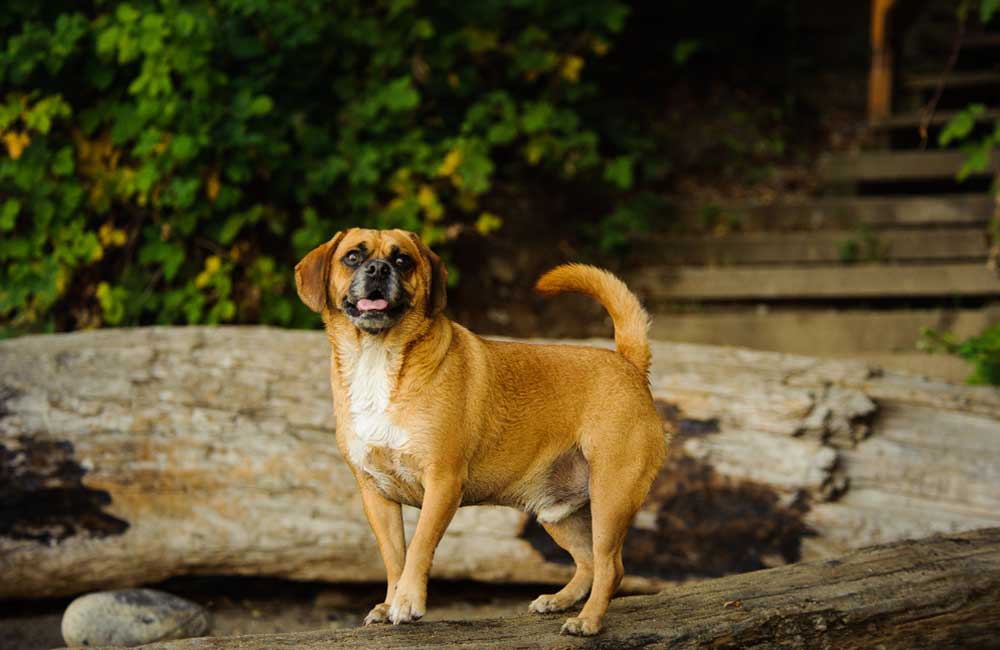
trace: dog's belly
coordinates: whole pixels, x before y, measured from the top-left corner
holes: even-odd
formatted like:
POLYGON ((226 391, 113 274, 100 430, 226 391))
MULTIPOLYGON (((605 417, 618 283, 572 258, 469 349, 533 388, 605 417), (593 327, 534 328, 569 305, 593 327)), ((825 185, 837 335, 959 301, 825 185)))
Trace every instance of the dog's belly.
POLYGON ((579 450, 574 449, 560 455, 547 466, 535 472, 524 481, 518 483, 517 488, 502 495, 492 502, 501 505, 513 506, 535 515, 540 523, 555 523, 573 514, 588 504, 590 499, 589 486, 590 467, 579 450))

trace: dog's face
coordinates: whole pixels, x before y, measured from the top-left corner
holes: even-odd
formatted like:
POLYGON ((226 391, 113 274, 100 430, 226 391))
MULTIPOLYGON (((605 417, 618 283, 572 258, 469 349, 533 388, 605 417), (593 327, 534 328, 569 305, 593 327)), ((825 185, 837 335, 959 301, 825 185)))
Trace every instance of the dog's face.
POLYGON ((298 293, 305 304, 318 313, 337 310, 343 313, 352 325, 369 334, 382 334, 406 319, 435 317, 445 306, 447 272, 437 255, 428 249, 415 234, 400 230, 374 230, 354 228, 336 234, 331 240, 311 251, 295 268, 298 293))

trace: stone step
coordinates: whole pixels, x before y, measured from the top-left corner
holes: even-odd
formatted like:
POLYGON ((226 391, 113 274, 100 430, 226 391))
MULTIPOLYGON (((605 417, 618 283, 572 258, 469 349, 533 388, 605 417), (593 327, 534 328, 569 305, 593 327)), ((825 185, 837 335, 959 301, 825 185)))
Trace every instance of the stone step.
POLYGON ((676 265, 707 265, 716 266, 770 264, 806 264, 871 261, 984 261, 988 253, 988 236, 982 226, 945 229, 837 230, 812 232, 751 232, 720 235, 658 235, 645 237, 633 243, 629 265, 663 264, 676 265))
MULTIPOLYGON (((866 182, 888 182, 942 180, 954 180, 968 157, 961 150, 929 150, 927 151, 906 151, 886 152, 876 151, 822 156, 820 163, 820 173, 828 183, 835 184, 866 182)), ((971 172, 971 177, 987 177, 995 173, 996 161, 995 157, 993 170, 971 172)))
POLYGON ((957 264, 882 265, 877 264, 800 267, 785 266, 708 268, 651 265, 624 274, 627 284, 649 302, 693 301, 744 301, 851 299, 899 299, 915 297, 1000 296, 1000 279, 981 263, 957 264))
POLYGON ((876 227, 979 226, 987 224, 994 208, 994 199, 985 193, 933 196, 891 197, 832 197, 793 203, 736 203, 719 205, 681 206, 674 222, 684 232, 711 230, 721 223, 735 229, 770 231, 837 229, 849 229, 863 226, 876 227))

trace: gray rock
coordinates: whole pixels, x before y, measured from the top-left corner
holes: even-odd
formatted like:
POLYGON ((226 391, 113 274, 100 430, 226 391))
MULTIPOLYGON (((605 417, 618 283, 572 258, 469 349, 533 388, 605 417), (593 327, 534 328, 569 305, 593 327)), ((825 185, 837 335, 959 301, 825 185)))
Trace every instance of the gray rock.
POLYGON ((102 645, 135 646, 162 640, 179 639, 205 635, 211 620, 206 609, 195 603, 167 593, 150 589, 126 589, 87 594, 74 600, 64 613, 61 628, 65 643, 70 646, 95 646, 102 645))

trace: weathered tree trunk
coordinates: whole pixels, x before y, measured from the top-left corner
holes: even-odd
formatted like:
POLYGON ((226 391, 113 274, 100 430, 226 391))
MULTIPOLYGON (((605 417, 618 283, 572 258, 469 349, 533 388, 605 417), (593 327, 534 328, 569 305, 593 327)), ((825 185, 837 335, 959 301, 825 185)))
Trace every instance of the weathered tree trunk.
MULTIPOLYGON (((180 574, 246 574, 340 581, 382 580, 383 570, 350 474, 333 444, 327 344, 322 333, 252 328, 151 328, 23 338, 0 343, 0 598, 49 596, 155 581, 180 574)), ((711 576, 838 554, 850 548, 914 536, 1000 525, 1000 393, 991 389, 954 386, 875 370, 862 364, 697 345, 655 344, 652 387, 666 421, 677 431, 670 455, 628 540, 625 565, 634 576, 631 588, 661 584, 658 579, 694 575, 711 576)), ((492 581, 558 582, 569 578, 567 559, 537 526, 515 510, 483 507, 461 509, 435 556, 434 576, 492 581)), ((407 509, 410 526, 417 512, 407 509)))
POLYGON ((793 565, 669 588, 653 596, 637 596, 613 600, 606 621, 606 631, 596 639, 576 639, 557 636, 563 615, 531 616, 476 621, 421 623, 403 627, 381 626, 348 630, 186 640, 151 644, 146 650, 262 650, 275 648, 318 649, 471 648, 536 649, 585 647, 589 648, 754 649, 813 648, 905 650, 976 648, 995 648, 1000 637, 1000 529, 989 529, 971 533, 863 549, 838 559, 793 565))

